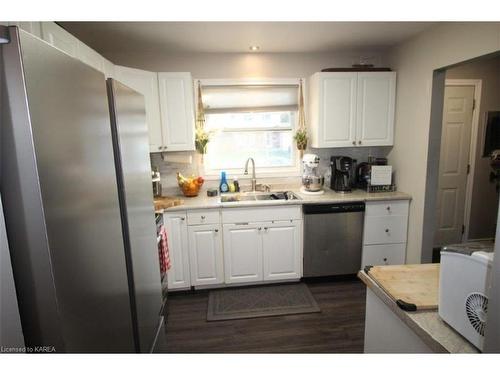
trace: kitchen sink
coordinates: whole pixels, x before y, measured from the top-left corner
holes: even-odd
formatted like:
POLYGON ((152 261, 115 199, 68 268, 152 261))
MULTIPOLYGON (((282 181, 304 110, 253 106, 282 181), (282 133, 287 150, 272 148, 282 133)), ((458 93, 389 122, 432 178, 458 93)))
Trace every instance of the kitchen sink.
POLYGON ((251 201, 274 201, 278 200, 282 201, 293 200, 300 200, 300 198, 291 191, 277 191, 275 192, 250 192, 226 194, 222 195, 220 199, 222 203, 230 202, 251 201))

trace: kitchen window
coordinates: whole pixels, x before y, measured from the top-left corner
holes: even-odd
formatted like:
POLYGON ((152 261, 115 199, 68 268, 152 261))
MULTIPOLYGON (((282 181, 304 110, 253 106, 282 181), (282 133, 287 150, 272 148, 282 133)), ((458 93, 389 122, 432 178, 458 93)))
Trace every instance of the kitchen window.
POLYGON ((289 175, 298 173, 298 155, 293 138, 298 116, 298 80, 279 80, 270 82, 248 83, 224 81, 225 83, 202 81, 202 97, 205 113, 205 129, 211 132, 211 137, 204 160, 205 170, 205 175, 218 175, 222 169, 234 176, 242 174, 245 161, 250 157, 254 158, 258 175, 289 175))

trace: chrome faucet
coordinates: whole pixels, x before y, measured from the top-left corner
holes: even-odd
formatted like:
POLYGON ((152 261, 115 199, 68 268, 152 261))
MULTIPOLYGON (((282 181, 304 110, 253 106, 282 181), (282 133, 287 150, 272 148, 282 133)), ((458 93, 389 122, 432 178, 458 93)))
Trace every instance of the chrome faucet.
POLYGON ((248 158, 245 164, 245 168, 244 173, 246 175, 248 175, 248 166, 250 160, 252 163, 252 178, 251 182, 252 186, 252 192, 255 192, 256 190, 256 183, 255 164, 254 159, 250 157, 251 158, 248 158))

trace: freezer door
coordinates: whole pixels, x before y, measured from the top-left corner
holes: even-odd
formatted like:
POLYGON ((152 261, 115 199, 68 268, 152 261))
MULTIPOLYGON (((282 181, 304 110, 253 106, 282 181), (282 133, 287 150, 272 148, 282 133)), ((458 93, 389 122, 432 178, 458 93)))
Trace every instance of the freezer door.
POLYGON ((55 345, 57 351, 76 352, 134 352, 134 345, 127 273, 125 262, 118 195, 105 78, 102 74, 25 32, 10 27, 11 43, 2 46, 9 113, 2 125, 2 178, 1 191, 5 204, 5 216, 10 243, 25 335, 27 345, 55 345))
POLYGON ((107 79, 115 157, 115 161, 120 198, 125 247, 129 264, 129 281, 133 292, 134 316, 139 344, 141 352, 151 352, 160 316, 159 315, 162 301, 160 273, 156 237, 156 227, 153 203, 153 198, 149 152, 148 130, 146 122, 144 97, 116 80, 107 79))

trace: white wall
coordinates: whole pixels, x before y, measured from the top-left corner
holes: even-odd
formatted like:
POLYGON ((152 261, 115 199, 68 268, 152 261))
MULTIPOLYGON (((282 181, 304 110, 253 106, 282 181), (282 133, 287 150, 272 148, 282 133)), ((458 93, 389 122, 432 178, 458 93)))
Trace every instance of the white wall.
POLYGON ((394 48, 388 56, 389 65, 398 73, 395 128, 395 145, 389 155, 389 160, 397 172, 396 183, 399 189, 413 195, 410 211, 407 252, 407 263, 420 263, 424 222, 424 210, 427 169, 427 157, 429 137, 433 71, 438 69, 486 54, 500 50, 500 23, 445 23, 436 26, 394 48))
POLYGON ((171 54, 159 51, 138 55, 114 53, 105 53, 105 56, 116 64, 153 71, 190 71, 194 78, 252 78, 256 77, 275 78, 293 78, 306 77, 324 68, 335 67, 349 67, 354 63, 358 63, 360 57, 372 57, 368 60, 379 66, 384 64, 383 51, 351 51, 331 53, 210 53, 195 53, 171 54))
POLYGON ((447 70, 446 75, 446 79, 480 79, 482 83, 480 106, 475 110, 479 110, 479 118, 478 137, 476 146, 475 165, 473 180, 472 199, 471 205, 469 239, 491 238, 495 236, 497 218, 498 200, 498 194, 496 190, 496 184, 489 181, 489 175, 491 170, 489 157, 483 157, 483 153, 485 134, 485 116, 487 111, 500 110, 500 57, 493 58, 484 58, 480 60, 467 63, 447 70))

